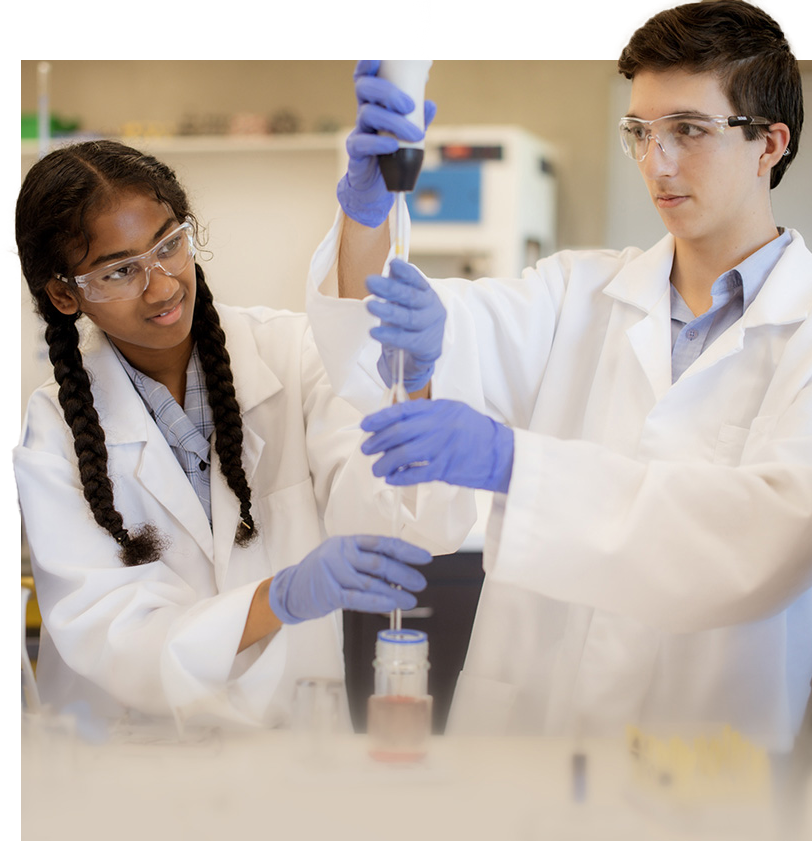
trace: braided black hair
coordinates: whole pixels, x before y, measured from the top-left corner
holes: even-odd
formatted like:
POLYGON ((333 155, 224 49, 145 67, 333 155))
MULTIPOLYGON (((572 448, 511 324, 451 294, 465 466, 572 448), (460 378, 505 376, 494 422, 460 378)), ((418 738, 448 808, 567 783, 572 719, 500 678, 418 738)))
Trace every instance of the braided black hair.
POLYGON ((251 492, 242 464, 243 433, 240 407, 236 398, 229 356, 218 314, 214 306, 212 293, 205 282, 202 269, 196 263, 197 290, 192 328, 192 336, 196 343, 205 378, 209 401, 213 414, 215 429, 214 445, 220 462, 221 470, 230 488, 240 502, 241 521, 235 538, 238 545, 245 545, 255 536, 256 530, 251 513, 251 492))
MULTIPOLYGON (((16 238, 22 269, 36 308, 46 324, 45 337, 59 390, 59 401, 73 438, 84 495, 95 519, 120 545, 120 558, 126 566, 156 561, 166 547, 166 541, 152 524, 141 525, 136 531, 126 525, 115 506, 112 484, 108 475, 105 436, 94 404, 89 377, 83 365, 76 322, 80 314, 65 315, 52 304, 45 287, 58 274, 71 276, 83 256, 69 263, 68 255, 90 245, 86 225, 88 218, 125 189, 141 190, 167 205, 178 220, 190 219, 197 235, 198 227, 185 192, 172 169, 153 157, 114 141, 102 140, 76 144, 56 150, 35 163, 24 180, 16 206, 16 238)), ((242 463, 243 430, 224 333, 201 267, 196 265, 197 294, 191 335, 197 344, 215 424, 214 443, 223 476, 240 502, 241 522, 234 539, 242 546, 257 535, 251 512, 251 492, 242 463)))

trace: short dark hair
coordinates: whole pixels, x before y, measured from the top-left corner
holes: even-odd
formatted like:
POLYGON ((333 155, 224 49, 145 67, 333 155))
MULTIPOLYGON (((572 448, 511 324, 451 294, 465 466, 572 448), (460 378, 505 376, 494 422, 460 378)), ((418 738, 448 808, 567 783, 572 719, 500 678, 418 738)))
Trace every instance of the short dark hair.
MULTIPOLYGON (((658 71, 681 69, 691 72, 712 72, 718 77, 735 114, 763 117, 775 123, 785 123, 790 131, 788 151, 771 170, 771 189, 779 184, 787 168, 797 153, 804 118, 802 82, 797 62, 779 25, 761 9, 742 0, 702 0, 662 11, 650 19, 633 34, 618 60, 618 72, 630 79, 643 70, 658 71)), ((748 141, 763 136, 766 128, 749 126, 743 128, 748 141)))

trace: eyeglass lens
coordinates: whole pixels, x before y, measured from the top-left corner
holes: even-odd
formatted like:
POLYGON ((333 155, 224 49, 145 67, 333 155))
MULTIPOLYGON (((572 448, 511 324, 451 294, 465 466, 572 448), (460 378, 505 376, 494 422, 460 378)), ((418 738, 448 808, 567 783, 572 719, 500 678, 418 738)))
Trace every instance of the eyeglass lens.
POLYGON ((147 288, 149 272, 156 268, 168 275, 175 276, 182 272, 188 265, 193 255, 190 229, 186 226, 178 229, 156 245, 150 252, 137 258, 121 261, 88 274, 82 277, 85 296, 89 301, 100 302, 138 297, 147 288))
POLYGON ((637 161, 643 160, 648 152, 650 142, 656 142, 665 154, 676 159, 701 152, 709 148, 724 131, 725 125, 711 118, 687 117, 678 115, 648 122, 627 118, 621 121, 619 129, 622 147, 627 155, 637 161))

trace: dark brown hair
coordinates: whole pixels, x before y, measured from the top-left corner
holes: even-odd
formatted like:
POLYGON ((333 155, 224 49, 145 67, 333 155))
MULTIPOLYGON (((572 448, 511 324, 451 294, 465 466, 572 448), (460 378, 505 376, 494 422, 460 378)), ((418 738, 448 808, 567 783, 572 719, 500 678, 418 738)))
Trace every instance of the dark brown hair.
MULTIPOLYGON (((45 336, 65 419, 72 433, 84 495, 97 523, 118 542, 125 566, 158 560, 167 544, 153 524, 142 524, 133 534, 115 507, 112 484, 108 475, 105 436, 95 408, 89 380, 79 348, 79 333, 75 323, 82 314, 64 315, 52 304, 45 287, 56 274, 70 276, 83 258, 68 260, 83 244, 88 248, 87 220, 124 190, 138 190, 167 205, 178 220, 190 219, 197 235, 198 226, 185 193, 173 170, 155 158, 117 142, 102 140, 76 144, 52 152, 32 166, 21 188, 16 207, 16 239, 22 269, 37 310, 46 323, 45 336)), ((195 264, 197 290, 192 329, 204 374, 215 425, 214 442, 222 473, 240 502, 242 522, 234 539, 243 546, 256 535, 251 510, 251 493, 242 464, 243 430, 224 333, 201 267, 195 264)))
MULTIPOLYGON (((618 64, 618 72, 630 79, 643 70, 660 71, 679 69, 697 73, 712 72, 718 77, 736 115, 764 117, 774 123, 785 123, 790 131, 788 151, 771 170, 771 189, 779 184, 787 168, 797 153, 804 118, 802 82, 797 62, 781 29, 775 21, 761 9, 742 0, 703 0, 663 11, 654 16, 635 32, 621 54, 618 64)), ((744 126, 745 137, 750 141, 764 135, 766 127, 744 126)))

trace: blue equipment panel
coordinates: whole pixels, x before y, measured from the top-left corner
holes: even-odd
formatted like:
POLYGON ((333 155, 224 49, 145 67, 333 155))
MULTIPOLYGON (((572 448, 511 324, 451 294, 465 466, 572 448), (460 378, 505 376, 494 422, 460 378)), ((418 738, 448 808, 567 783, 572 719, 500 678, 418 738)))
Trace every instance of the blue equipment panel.
POLYGON ((481 218, 481 165, 477 163, 455 163, 447 165, 442 165, 435 169, 423 169, 419 175, 414 191, 406 194, 406 200, 412 222, 453 222, 478 223, 481 218))

